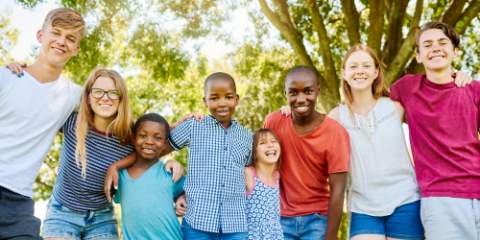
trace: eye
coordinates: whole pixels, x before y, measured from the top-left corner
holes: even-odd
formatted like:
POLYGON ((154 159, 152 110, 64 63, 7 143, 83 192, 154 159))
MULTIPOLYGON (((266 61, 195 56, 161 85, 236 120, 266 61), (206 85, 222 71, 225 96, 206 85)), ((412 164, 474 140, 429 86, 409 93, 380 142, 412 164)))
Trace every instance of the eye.
POLYGON ((117 96, 119 96, 119 95, 118 91, 110 91, 110 94, 117 96))
POLYGON ((144 134, 140 134, 141 139, 142 138, 145 138, 147 136, 144 134))
POLYGON ((233 97, 229 96, 226 98, 230 100, 231 99, 233 99, 233 97))
POLYGON ((218 100, 218 97, 214 97, 212 98, 210 99, 212 100, 218 100))
POLYGON ((448 43, 442 42, 441 45, 446 45, 448 43))
POLYGON ((297 94, 296 92, 289 92, 289 95, 293 96, 297 94))
POLYGON ((74 39, 70 38, 68 38, 69 41, 73 43, 75 42, 74 39))
POLYGON ((353 69, 357 66, 351 66, 348 68, 353 69))
POLYGON ((428 45, 424 45, 424 47, 430 47, 430 44, 426 44, 428 45))
POLYGON ((313 90, 307 90, 306 93, 309 94, 313 93, 313 90))

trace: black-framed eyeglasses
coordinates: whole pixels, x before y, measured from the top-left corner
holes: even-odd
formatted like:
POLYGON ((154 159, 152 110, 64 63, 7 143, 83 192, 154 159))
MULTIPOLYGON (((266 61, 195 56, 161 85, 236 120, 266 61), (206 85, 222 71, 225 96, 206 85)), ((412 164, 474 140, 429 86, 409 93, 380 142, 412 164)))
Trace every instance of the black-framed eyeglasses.
POLYGON ((106 91, 102 89, 98 88, 92 88, 90 91, 92 97, 99 99, 103 98, 106 92, 107 93, 107 97, 112 100, 117 100, 121 97, 120 96, 117 90, 114 90, 106 91))

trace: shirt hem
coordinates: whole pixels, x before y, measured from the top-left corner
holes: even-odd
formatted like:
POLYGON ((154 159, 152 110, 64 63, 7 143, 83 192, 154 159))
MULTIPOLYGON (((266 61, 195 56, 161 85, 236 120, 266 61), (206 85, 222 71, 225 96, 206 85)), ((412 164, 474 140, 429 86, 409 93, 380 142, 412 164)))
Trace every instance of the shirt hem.
POLYGON ((467 193, 449 192, 424 192, 421 197, 423 198, 430 197, 446 197, 459 198, 476 199, 480 199, 480 193, 467 193))

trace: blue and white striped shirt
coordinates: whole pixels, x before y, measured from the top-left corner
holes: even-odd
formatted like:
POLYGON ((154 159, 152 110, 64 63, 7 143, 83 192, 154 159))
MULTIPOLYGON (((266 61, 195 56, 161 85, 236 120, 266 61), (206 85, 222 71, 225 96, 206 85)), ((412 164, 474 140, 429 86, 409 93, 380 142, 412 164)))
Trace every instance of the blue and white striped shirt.
POLYGON ((191 227, 197 230, 218 233, 221 228, 222 233, 235 233, 247 231, 244 167, 250 163, 252 151, 253 136, 249 131, 233 120, 229 128, 225 129, 218 120, 207 114, 204 121, 197 121, 193 119, 188 119, 173 130, 170 136, 170 144, 174 149, 179 150, 185 147, 189 147, 188 160, 188 170, 184 188, 186 195, 188 213, 184 218, 191 227))
POLYGON ((58 174, 52 194, 57 201, 71 210, 82 212, 97 210, 105 207, 109 204, 104 192, 104 183, 107 169, 113 163, 131 154, 134 150, 134 145, 129 145, 123 146, 119 141, 117 137, 110 134, 108 136, 104 133, 91 129, 90 128, 85 141, 87 156, 87 162, 86 177, 84 180, 81 174, 81 166, 77 166, 75 159, 75 151, 77 143, 77 139, 75 134, 77 115, 79 114, 74 111, 64 124, 63 129, 63 136, 64 136, 60 159, 58 174))

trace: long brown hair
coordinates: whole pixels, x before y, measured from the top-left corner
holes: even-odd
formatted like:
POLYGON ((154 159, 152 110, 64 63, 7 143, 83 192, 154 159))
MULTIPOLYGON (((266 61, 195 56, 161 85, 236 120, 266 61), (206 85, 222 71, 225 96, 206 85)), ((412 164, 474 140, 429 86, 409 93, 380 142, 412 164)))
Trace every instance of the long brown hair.
MULTIPOLYGON (((258 162, 257 155, 256 157, 257 149, 260 140, 266 138, 267 134, 269 134, 269 133, 276 139, 280 146, 280 142, 279 138, 273 130, 266 128, 261 128, 263 129, 256 130, 254 133, 253 145, 252 152, 252 160, 250 166, 255 167, 257 166, 258 162)), ((277 162, 275 166, 275 170, 279 170, 281 164, 282 158, 282 151, 280 151, 280 154, 277 162)))
MULTIPOLYGON (((370 55, 374 61, 375 67, 379 71, 377 78, 373 80, 372 87, 372 92, 375 99, 379 99, 381 97, 389 97, 389 91, 385 84, 384 78, 383 74, 384 70, 378 58, 372 49, 362 44, 358 44, 347 51, 343 59, 341 67, 342 67, 342 70, 345 70, 345 66, 348 59, 350 55, 358 51, 363 51, 370 55)), ((342 73, 342 82, 341 86, 342 92, 344 96, 344 103, 348 106, 351 118, 355 123, 354 113, 353 115, 352 105, 354 101, 352 92, 350 87, 347 81, 343 77, 342 73)))
POLYGON ((87 167, 85 140, 89 130, 93 125, 94 113, 88 101, 90 91, 96 80, 100 77, 107 77, 113 80, 120 96, 119 101, 119 105, 116 117, 107 128, 107 133, 112 131, 119 140, 121 144, 125 145, 131 143, 133 135, 132 131, 133 119, 130 106, 128 90, 126 84, 120 74, 117 71, 100 68, 93 71, 85 82, 81 98, 81 103, 78 115, 77 116, 76 131, 77 143, 75 155, 77 166, 79 166, 81 161, 82 175, 85 179, 86 173, 86 165, 87 167))

